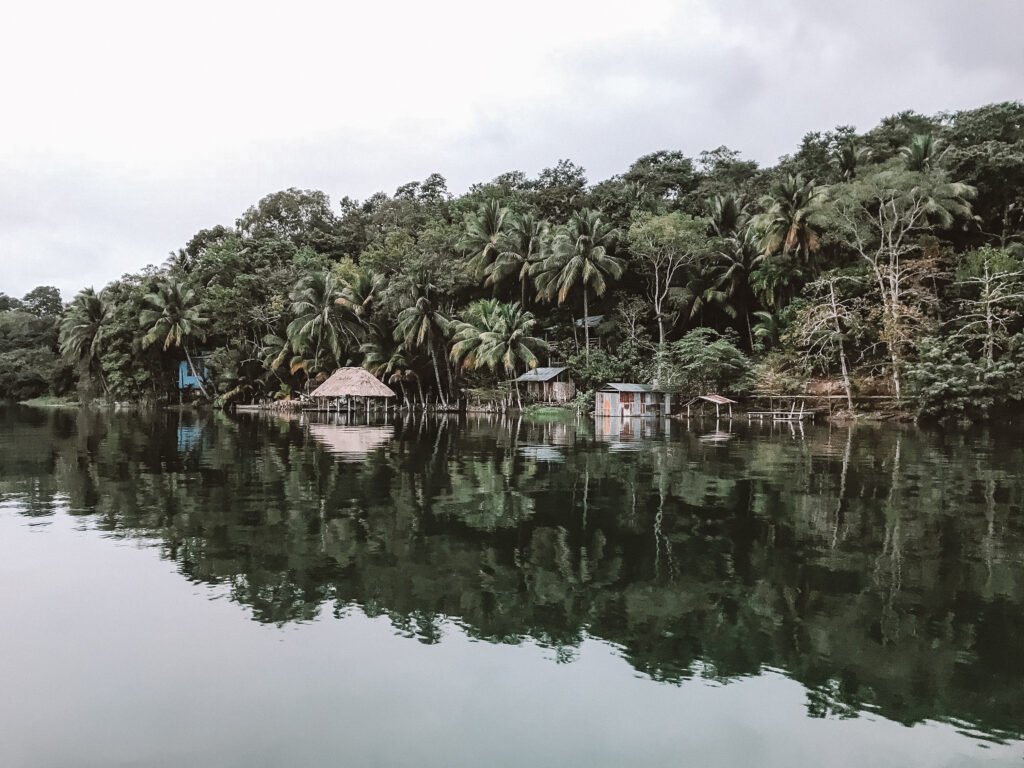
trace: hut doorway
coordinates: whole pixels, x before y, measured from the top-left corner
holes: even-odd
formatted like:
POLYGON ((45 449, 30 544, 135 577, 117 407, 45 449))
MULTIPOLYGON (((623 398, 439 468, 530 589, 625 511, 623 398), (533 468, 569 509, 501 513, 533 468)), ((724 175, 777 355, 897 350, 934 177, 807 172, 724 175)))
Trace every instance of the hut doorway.
POLYGON ((630 392, 621 392, 620 397, 621 411, 622 417, 630 417, 632 414, 632 410, 634 402, 634 393, 630 392))

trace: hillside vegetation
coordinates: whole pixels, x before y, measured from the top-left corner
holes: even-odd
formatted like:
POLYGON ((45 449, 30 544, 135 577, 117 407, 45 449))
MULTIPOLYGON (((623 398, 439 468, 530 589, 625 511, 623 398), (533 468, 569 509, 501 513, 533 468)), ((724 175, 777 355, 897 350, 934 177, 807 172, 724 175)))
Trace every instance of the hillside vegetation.
POLYGON ((293 397, 341 365, 362 365, 413 402, 454 403, 465 389, 494 389, 519 372, 552 359, 567 362, 582 391, 608 379, 664 382, 691 388, 711 383, 725 391, 801 391, 811 378, 829 378, 840 394, 891 394, 931 416, 982 417, 995 405, 1024 398, 1024 103, 1007 103, 936 116, 900 112, 863 134, 850 127, 806 134, 794 152, 767 169, 724 146, 691 156, 666 150, 640 157, 620 175, 594 183, 568 159, 531 177, 515 170, 453 196, 439 174, 360 201, 345 196, 335 205, 323 191, 291 189, 269 194, 230 223, 201 230, 163 263, 96 289, 86 287, 64 307, 53 289, 41 287, 19 301, 0 294, 0 396, 19 399, 76 390, 84 399, 176 401, 177 366, 183 360, 206 375, 199 398, 219 403, 293 397), (573 320, 601 314, 594 326, 573 320))

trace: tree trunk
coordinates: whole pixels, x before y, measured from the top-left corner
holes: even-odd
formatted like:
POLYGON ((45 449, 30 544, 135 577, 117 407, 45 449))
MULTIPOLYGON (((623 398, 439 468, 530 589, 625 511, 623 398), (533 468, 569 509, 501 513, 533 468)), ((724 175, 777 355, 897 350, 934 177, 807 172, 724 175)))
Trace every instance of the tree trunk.
POLYGON ((841 327, 839 319, 838 305, 835 292, 835 281, 829 283, 832 314, 832 318, 836 334, 839 355, 841 366, 841 372, 848 402, 848 408, 852 414, 853 408, 851 386, 841 327))
POLYGON ((190 354, 187 345, 183 346, 192 376, 195 378, 204 397, 209 400, 209 396, 205 389, 202 382, 202 378, 197 373, 190 354))
POLYGON ((851 383, 848 371, 848 366, 842 339, 840 338, 838 342, 839 353, 841 365, 841 371, 849 409, 852 415, 853 409, 852 395, 851 388, 851 383))
POLYGON ((657 371, 657 384, 664 385, 665 346, 665 338, 664 319, 660 309, 657 312, 657 317, 659 337, 657 371))
POLYGON ((586 285, 584 285, 583 294, 584 318, 585 354, 585 360, 589 363, 589 349, 590 345, 589 322, 588 293, 586 285))
MULTIPOLYGON (((103 370, 102 363, 97 360, 95 365, 97 376, 99 380, 105 396, 109 401, 110 394, 110 390, 103 370)), ((90 362, 86 369, 91 376, 92 363, 90 362)))
POLYGON ((894 390, 897 404, 900 404, 901 400, 900 356, 894 344, 891 349, 891 360, 893 368, 892 376, 894 385, 894 390))
POLYGON ((437 358, 437 354, 436 345, 431 344, 431 358, 435 375, 436 382, 438 387, 438 397, 443 407, 447 408, 447 402, 440 374, 440 370, 437 358))
MULTIPOLYGON (((994 360, 994 338, 995 334, 994 321, 994 315, 989 284, 986 284, 985 304, 986 334, 984 354, 989 370, 993 366, 994 360)), ((986 279, 988 276, 988 269, 986 264, 986 279)))

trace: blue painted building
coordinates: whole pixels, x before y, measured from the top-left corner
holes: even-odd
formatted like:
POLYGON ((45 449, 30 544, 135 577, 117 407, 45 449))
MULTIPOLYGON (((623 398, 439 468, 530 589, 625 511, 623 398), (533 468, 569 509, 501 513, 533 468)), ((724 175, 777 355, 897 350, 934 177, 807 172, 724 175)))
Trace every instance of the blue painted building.
MULTIPOLYGON (((184 360, 179 363, 178 376, 178 390, 200 389, 200 381, 198 377, 194 376, 187 360, 184 360)), ((197 356, 193 358, 196 370, 206 374, 205 366, 203 362, 203 356, 197 356)))

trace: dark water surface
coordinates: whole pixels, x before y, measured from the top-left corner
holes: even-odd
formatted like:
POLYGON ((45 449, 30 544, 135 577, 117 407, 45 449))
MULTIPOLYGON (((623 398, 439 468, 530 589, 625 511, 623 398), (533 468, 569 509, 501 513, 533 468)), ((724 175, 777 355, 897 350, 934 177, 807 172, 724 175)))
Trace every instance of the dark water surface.
POLYGON ((411 420, 368 428, 254 416, 54 412, 8 407, 0 412, 0 767, 69 766, 815 766, 1024 766, 1024 444, 1018 430, 945 434, 888 426, 780 428, 736 423, 730 438, 705 425, 639 423, 622 435, 610 424, 487 419, 411 420))

